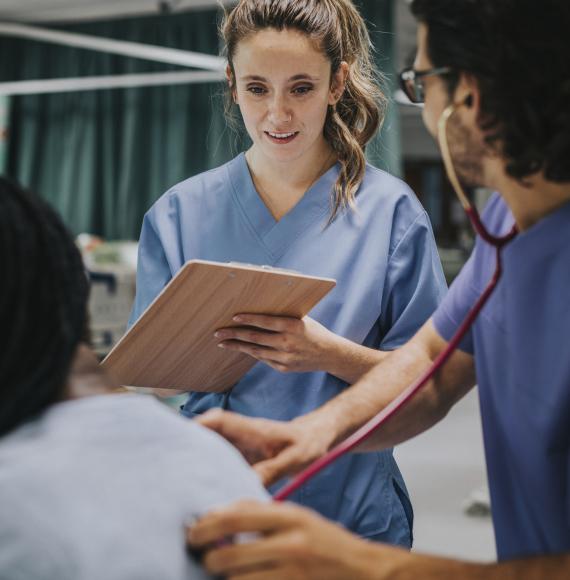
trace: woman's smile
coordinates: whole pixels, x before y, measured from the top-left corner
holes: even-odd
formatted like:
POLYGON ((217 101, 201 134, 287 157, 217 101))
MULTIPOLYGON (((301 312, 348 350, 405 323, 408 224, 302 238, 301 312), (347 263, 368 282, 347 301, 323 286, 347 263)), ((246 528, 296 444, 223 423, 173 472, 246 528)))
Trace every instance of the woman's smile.
POLYGON ((264 133, 270 142, 280 145, 282 145, 290 143, 297 137, 299 133, 298 131, 294 132, 274 132, 264 131, 264 133))

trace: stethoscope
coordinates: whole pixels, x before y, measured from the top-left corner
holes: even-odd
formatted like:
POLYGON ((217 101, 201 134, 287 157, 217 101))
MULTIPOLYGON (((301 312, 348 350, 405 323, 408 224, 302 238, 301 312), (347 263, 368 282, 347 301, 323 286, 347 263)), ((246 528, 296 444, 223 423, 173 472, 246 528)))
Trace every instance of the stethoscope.
POLYGON ((467 99, 462 105, 451 104, 443 112, 438 122, 438 136, 443 159, 451 183, 476 233, 485 241, 496 249, 496 265, 494 275, 483 292, 469 312, 446 347, 427 370, 412 384, 379 413, 353 434, 303 470, 273 496, 274 501, 283 501, 308 481, 340 457, 354 449, 366 440, 407 404, 428 382, 442 367, 457 348, 466 333, 472 326, 480 312, 497 286, 502 273, 501 252, 503 247, 518 234, 515 224, 507 235, 500 237, 490 234, 482 222, 476 209, 470 202, 456 174, 450 151, 447 135, 447 125, 450 118, 460 106, 468 103, 467 99))

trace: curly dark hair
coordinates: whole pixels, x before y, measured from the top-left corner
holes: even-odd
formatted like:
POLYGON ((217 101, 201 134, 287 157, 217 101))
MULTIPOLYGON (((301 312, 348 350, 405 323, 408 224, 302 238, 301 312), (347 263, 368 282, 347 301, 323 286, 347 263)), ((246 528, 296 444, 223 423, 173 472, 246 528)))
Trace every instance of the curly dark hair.
POLYGON ((448 88, 452 93, 460 72, 471 74, 477 80, 481 96, 480 127, 488 133, 487 142, 505 158, 507 174, 519 180, 541 171, 547 180, 554 182, 570 182, 570 2, 566 0, 426 0, 412 0, 411 9, 416 18, 428 27, 427 48, 430 59, 435 66, 449 66, 456 72, 448 80, 448 88))
POLYGON ((20 187, 6 179, 0 177, 0 262, 2 266, 2 281, 0 288, 0 437, 9 432, 62 398, 76 348, 85 335, 88 293, 88 282, 82 260, 71 236, 56 213, 41 199, 24 191, 20 187))

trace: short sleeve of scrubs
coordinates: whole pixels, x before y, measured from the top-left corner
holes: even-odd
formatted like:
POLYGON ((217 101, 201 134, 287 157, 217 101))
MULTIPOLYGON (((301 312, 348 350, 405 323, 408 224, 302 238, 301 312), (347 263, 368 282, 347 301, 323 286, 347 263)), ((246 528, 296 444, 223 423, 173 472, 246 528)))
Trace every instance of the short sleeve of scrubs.
POLYGON ((408 341, 418 330, 418 321, 426 321, 441 302, 446 292, 446 286, 442 275, 441 264, 433 239, 433 235, 427 215, 423 211, 412 223, 393 251, 389 259, 385 283, 385 290, 382 306, 381 325, 385 333, 379 349, 390 350, 398 348, 408 341), (439 280, 439 284, 433 282, 439 280))
MULTIPOLYGON (((474 252, 464 266, 459 274, 452 283, 448 293, 441 304, 434 313, 432 320, 439 335, 445 340, 449 342, 460 325, 467 315, 477 298, 477 293, 474 289, 473 281, 475 256, 476 252, 474 252)), ((472 330, 470 329, 465 336, 459 345, 459 349, 469 354, 474 354, 474 346, 472 330)))
POLYGON ((179 270, 183 262, 177 250, 178 244, 173 243, 176 239, 176 224, 171 218, 170 197, 167 195, 156 203, 167 207, 161 207, 161 211, 149 211, 144 218, 139 243, 139 250, 137 272, 137 288, 135 301, 130 316, 129 327, 135 322, 171 279, 174 273, 179 270), (170 255, 167 255, 165 248, 170 248, 170 255))

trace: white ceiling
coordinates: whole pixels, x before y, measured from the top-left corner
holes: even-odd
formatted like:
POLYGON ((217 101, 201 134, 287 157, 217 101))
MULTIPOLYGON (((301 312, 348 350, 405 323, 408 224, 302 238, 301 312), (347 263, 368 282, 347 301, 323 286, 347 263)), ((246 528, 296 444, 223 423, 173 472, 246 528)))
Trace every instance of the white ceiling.
POLYGON ((162 6, 176 11, 201 8, 217 5, 217 0, 0 0, 0 21, 25 22, 32 22, 69 21, 108 18, 141 14, 159 13, 162 6))

